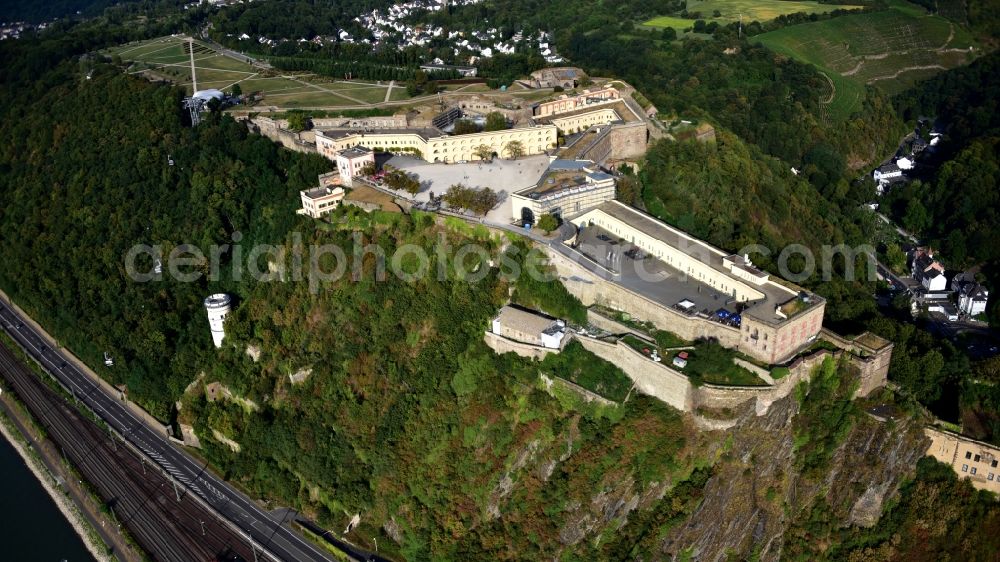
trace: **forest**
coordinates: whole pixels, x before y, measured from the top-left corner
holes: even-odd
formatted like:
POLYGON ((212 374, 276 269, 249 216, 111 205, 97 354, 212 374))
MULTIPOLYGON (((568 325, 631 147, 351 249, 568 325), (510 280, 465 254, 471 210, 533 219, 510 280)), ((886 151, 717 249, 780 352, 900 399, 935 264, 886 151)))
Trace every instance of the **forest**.
POLYGON ((125 252, 135 244, 196 245, 207 253, 212 244, 232 243, 238 231, 244 244, 279 239, 295 225, 298 190, 315 185, 317 175, 332 168, 329 162, 317 156, 307 157, 285 151, 230 119, 214 119, 211 126, 193 129, 184 125, 180 109, 181 91, 125 76, 110 66, 98 65, 88 80, 77 63, 64 61, 34 81, 17 80, 17 74, 5 76, 0 131, 0 237, 7 242, 1 248, 0 286, 40 319, 56 337, 92 365, 99 365, 105 350, 115 358, 115 366, 102 374, 116 383, 125 384, 134 399, 162 419, 169 419, 172 402, 197 373, 199 359, 209 348, 201 299, 218 290, 240 291, 230 283, 129 282, 124 269, 125 252))
MULTIPOLYGON (((664 540, 686 522, 698 523, 711 481, 756 486, 751 466, 760 459, 733 454, 734 433, 697 432, 686 416, 632 389, 620 370, 577 347, 538 363, 488 350, 481 337, 493 314, 508 299, 579 323, 587 310, 560 285, 505 275, 503 252, 519 266, 543 266, 523 240, 421 213, 394 215, 340 211, 325 225, 295 216, 299 192, 333 167, 326 159, 284 151, 227 117, 211 114, 197 129, 189 127, 179 105, 181 90, 125 75, 112 64, 78 56, 102 46, 201 21, 193 16, 134 26, 65 24, 54 37, 0 45, 0 228, 0 285, 67 346, 161 419, 194 424, 213 468, 270 505, 293 506, 326 527, 340 527, 353 512, 365 515, 350 539, 399 559, 650 559, 667 557, 664 540), (309 284, 232 280, 233 253, 221 252, 221 280, 129 282, 122 258, 134 244, 214 246, 263 242, 290 249, 299 235, 306 244, 376 243, 388 251, 411 244, 453 267, 456 255, 433 251, 443 238, 453 247, 472 241, 490 250, 490 259, 464 265, 485 275, 475 283, 461 274, 414 280, 376 278, 376 259, 363 260, 359 277, 309 284), (221 290, 237 297, 222 349, 212 347, 201 299, 221 290), (540 376, 574 382, 621 404, 588 402, 556 381, 548 386, 540 376), (206 384, 227 386, 235 399, 207 400, 206 384), (99 367, 105 350, 115 358, 114 368, 99 367)), ((594 21, 657 12, 661 2, 624 3, 615 13, 582 16, 581 8, 551 4, 539 12, 571 30, 560 40, 594 72, 612 72, 638 86, 663 112, 716 124, 717 143, 657 143, 632 181, 635 197, 647 210, 726 249, 748 243, 859 243, 871 235, 857 208, 871 196, 871 185, 849 181, 870 154, 881 154, 918 114, 947 116, 956 124, 954 157, 917 190, 940 205, 962 205, 964 222, 951 224, 972 240, 991 237, 996 139, 981 134, 980 123, 991 123, 993 97, 959 98, 989 76, 989 65, 956 71, 892 101, 874 93, 867 109, 844 124, 828 123, 818 102, 824 85, 809 68, 740 42, 734 56, 698 43, 666 44, 649 39, 584 34, 594 21)), ((922 460, 874 528, 844 525, 824 503, 767 488, 734 499, 774 508, 790 526, 783 541, 790 558, 844 560, 972 559, 972 544, 996 550, 997 504, 932 461, 922 460)), ((969 363, 960 350, 906 320, 886 317, 875 308, 872 283, 849 283, 836 277, 805 282, 828 299, 829 324, 880 333, 897 343, 891 374, 905 409, 950 400, 976 437, 997 439, 997 362, 969 363)), ((780 482, 821 481, 864 415, 850 398, 855 382, 842 366, 828 362, 789 398, 790 415, 751 440, 785 429, 794 445, 780 482)), ((535 63, 525 55, 499 62, 498 73, 535 63)), ((967 246, 968 260, 996 259, 989 248, 967 246)), ((455 11, 489 14, 492 8, 475 4, 455 11)), ((925 231, 947 240, 929 220, 925 231)))

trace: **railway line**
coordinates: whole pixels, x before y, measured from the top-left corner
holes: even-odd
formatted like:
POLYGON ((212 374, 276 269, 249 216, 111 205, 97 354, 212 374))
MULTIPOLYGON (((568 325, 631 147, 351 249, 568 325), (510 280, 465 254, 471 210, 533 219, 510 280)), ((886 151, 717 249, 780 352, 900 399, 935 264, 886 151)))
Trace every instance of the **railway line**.
POLYGON ((80 413, 68 400, 46 386, 5 346, 0 345, 0 372, 34 417, 45 429, 51 438, 63 451, 66 458, 98 492, 119 524, 124 525, 153 559, 168 562, 186 562, 192 560, 254 560, 264 557, 248 540, 222 522, 208 509, 168 475, 144 460, 142 456, 80 413))
MULTIPOLYGON (((109 431, 125 441, 151 465, 159 467, 173 483, 190 492, 192 496, 256 549, 250 553, 264 553, 256 559, 264 557, 277 561, 325 562, 331 559, 330 554, 292 530, 285 520, 274 516, 244 494, 207 469, 207 464, 193 457, 174 445, 160 427, 152 427, 131 409, 121 397, 105 390, 73 361, 26 315, 9 302, 0 302, 0 325, 31 359, 38 363, 62 387, 106 425, 109 431)), ((340 550, 350 558, 364 560, 371 558, 371 554, 346 543, 340 550)))

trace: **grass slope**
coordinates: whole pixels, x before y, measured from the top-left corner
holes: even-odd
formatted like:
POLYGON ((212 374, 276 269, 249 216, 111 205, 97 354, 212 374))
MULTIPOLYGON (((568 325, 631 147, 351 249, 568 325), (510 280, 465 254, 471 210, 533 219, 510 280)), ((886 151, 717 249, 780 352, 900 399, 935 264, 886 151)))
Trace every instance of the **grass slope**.
POLYGON ((889 10, 846 16, 823 21, 791 26, 757 36, 754 40, 777 52, 814 65, 830 79, 834 89, 828 108, 831 118, 844 120, 860 108, 866 83, 876 85, 891 93, 899 91, 921 79, 939 71, 959 66, 967 62, 972 39, 965 30, 940 17, 928 15, 912 4, 897 1, 889 10))

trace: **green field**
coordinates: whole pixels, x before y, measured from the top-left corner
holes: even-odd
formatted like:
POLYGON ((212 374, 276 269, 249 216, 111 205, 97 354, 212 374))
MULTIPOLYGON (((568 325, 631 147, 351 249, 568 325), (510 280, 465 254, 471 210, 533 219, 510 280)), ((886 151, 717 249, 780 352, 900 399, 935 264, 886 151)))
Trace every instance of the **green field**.
POLYGON ((962 65, 970 60, 969 46, 974 42, 965 30, 940 17, 925 14, 920 7, 897 1, 890 10, 846 16, 817 22, 795 25, 757 36, 754 40, 777 52, 814 65, 832 81, 836 89, 828 105, 829 117, 842 121, 859 109, 864 98, 864 85, 875 85, 893 94, 942 70, 962 65))
POLYGON ((798 1, 793 0, 687 0, 687 9, 688 13, 699 12, 706 21, 710 18, 723 22, 739 21, 741 14, 744 22, 758 21, 763 22, 777 18, 778 16, 796 13, 825 13, 840 9, 850 10, 861 8, 856 5, 822 4, 818 2, 805 0, 798 1), (717 9, 721 15, 717 18, 712 16, 717 9))
MULTIPOLYGON (((278 71, 263 71, 248 64, 218 53, 202 43, 195 41, 193 51, 198 90, 212 88, 226 90, 238 83, 244 93, 261 92, 264 97, 262 105, 282 108, 301 108, 314 107, 327 108, 372 106, 386 101, 388 83, 378 84, 359 81, 339 81, 306 73, 282 73, 278 71)), ((192 91, 191 63, 186 38, 179 36, 169 36, 146 41, 127 44, 105 51, 107 55, 118 55, 122 60, 130 63, 129 72, 137 75, 144 74, 153 78, 167 79, 192 91)), ((389 99, 394 102, 408 99, 405 86, 400 85, 392 88, 389 99)))
POLYGON ((661 17, 654 18, 643 23, 644 26, 659 28, 674 28, 676 31, 681 32, 693 26, 695 20, 669 16, 659 16, 661 17))
MULTIPOLYGON (((824 13, 839 9, 858 9, 860 6, 852 5, 822 4, 816 1, 776 0, 688 0, 686 8, 689 14, 696 12, 700 14, 699 18, 708 21, 716 21, 723 25, 742 19, 746 24, 753 21, 766 22, 779 16, 795 13, 824 13), (713 15, 716 10, 721 14, 717 18, 713 15)), ((644 21, 643 26, 658 28, 670 27, 680 32, 693 26, 695 20, 669 16, 663 16, 644 21)))

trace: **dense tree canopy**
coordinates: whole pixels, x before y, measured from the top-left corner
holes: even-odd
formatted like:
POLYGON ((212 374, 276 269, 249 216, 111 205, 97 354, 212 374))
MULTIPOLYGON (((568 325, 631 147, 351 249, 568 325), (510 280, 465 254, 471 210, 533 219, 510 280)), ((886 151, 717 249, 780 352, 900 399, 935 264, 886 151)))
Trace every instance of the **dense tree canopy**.
POLYGON ((180 103, 182 91, 126 76, 101 65, 88 81, 79 76, 76 65, 65 63, 36 84, 5 82, 6 99, 0 125, 0 169, 0 235, 6 242, 0 249, 4 267, 0 272, 0 286, 40 318, 50 330, 94 366, 106 350, 114 356, 117 365, 104 374, 117 383, 125 383, 133 397, 164 419, 180 390, 196 375, 197 357, 210 346, 201 300, 215 290, 241 291, 231 283, 130 282, 125 272, 124 255, 134 244, 163 245, 166 252, 178 244, 195 244, 207 255, 211 245, 232 243, 238 231, 244 244, 274 240, 296 224, 297 191, 314 184, 317 175, 331 168, 326 160, 282 151, 266 138, 248 135, 244 126, 216 115, 196 129, 184 126, 180 103))

